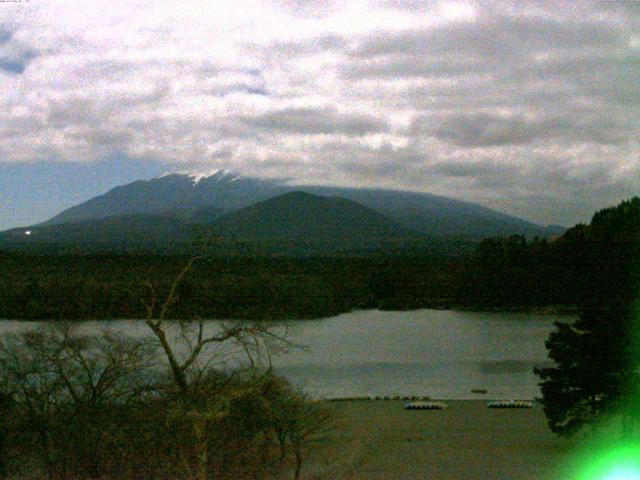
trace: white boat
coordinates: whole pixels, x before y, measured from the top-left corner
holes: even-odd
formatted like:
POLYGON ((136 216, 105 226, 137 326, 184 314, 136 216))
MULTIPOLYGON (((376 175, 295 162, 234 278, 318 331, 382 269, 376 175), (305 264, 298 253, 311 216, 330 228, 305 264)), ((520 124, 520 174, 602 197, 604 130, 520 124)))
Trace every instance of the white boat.
POLYGON ((448 405, 444 402, 424 401, 413 401, 405 404, 404 408, 408 410, 432 410, 447 409, 448 405))
POLYGON ((518 400, 498 400, 487 403, 487 408, 532 408, 534 403, 530 401, 518 400))

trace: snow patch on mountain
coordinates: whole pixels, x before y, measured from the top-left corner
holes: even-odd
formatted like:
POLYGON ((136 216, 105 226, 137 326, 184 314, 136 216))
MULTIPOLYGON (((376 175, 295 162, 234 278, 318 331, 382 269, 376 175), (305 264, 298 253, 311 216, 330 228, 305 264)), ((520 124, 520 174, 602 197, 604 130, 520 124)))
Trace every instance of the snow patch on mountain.
POLYGON ((221 181, 234 182, 240 177, 239 173, 230 170, 222 169, 210 169, 212 170, 198 171, 178 171, 166 172, 155 178, 160 178, 173 175, 185 176, 191 179, 194 187, 203 180, 214 179, 219 182, 221 181))

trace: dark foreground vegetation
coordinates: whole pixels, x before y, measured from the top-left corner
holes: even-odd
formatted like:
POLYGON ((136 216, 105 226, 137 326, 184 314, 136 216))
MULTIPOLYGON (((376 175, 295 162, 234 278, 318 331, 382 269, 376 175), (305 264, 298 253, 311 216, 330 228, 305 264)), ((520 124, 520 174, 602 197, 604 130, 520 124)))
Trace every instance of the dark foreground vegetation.
POLYGON ((574 269, 581 274, 575 277, 575 289, 581 315, 577 321, 558 323, 547 341, 550 359, 555 363, 555 367, 536 370, 542 380, 543 404, 551 430, 562 435, 573 435, 584 427, 605 424, 616 417, 622 418, 623 436, 637 438, 640 419, 640 198, 634 198, 615 207, 597 212, 589 226, 579 226, 567 232, 565 242, 572 247, 574 269))
POLYGON ((77 325, 58 322, 28 333, 4 336, 0 346, 0 478, 61 479, 236 479, 299 478, 309 453, 326 445, 332 431, 332 419, 321 403, 309 400, 292 388, 286 381, 271 374, 269 368, 258 368, 260 358, 289 346, 282 331, 247 325, 228 325, 214 333, 204 333, 200 321, 171 326, 161 320, 147 320, 148 336, 137 338, 123 336, 107 330, 98 335, 83 334, 77 325), (236 353, 241 361, 232 370, 219 364, 222 351, 236 353))

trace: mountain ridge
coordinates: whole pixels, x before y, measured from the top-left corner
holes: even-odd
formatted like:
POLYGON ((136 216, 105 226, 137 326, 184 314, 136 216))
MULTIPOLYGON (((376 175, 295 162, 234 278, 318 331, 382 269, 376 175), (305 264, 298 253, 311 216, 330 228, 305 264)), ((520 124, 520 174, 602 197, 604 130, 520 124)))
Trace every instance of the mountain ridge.
POLYGON ((381 214, 354 201, 338 197, 329 197, 316 195, 301 191, 294 191, 259 202, 221 217, 212 223, 212 230, 220 235, 249 240, 288 240, 301 242, 308 241, 373 240, 411 237, 410 232, 381 214))
POLYGON ((279 255, 346 254, 361 254, 384 251, 387 244, 412 248, 430 248, 430 241, 406 229, 384 216, 353 201, 337 197, 326 197, 295 191, 277 196, 224 215, 219 210, 202 207, 189 217, 173 211, 170 215, 134 214, 58 224, 13 229, 0 234, 0 246, 22 249, 84 252, 109 251, 188 253, 194 248, 225 254, 275 254, 279 255))
POLYGON ((320 196, 339 197, 354 201, 387 217, 403 227, 425 235, 446 237, 455 236, 479 238, 517 234, 529 236, 550 236, 560 233, 557 228, 550 232, 546 227, 487 208, 481 205, 426 193, 370 188, 363 189, 317 185, 313 186, 291 185, 274 180, 258 179, 224 171, 219 171, 209 176, 201 176, 173 173, 147 180, 140 180, 120 186, 80 204, 65 210, 39 225, 51 225, 133 214, 145 214, 164 215, 168 212, 184 211, 183 215, 189 216, 190 212, 202 207, 215 208, 224 214, 239 210, 261 201, 295 191, 300 191, 320 196))

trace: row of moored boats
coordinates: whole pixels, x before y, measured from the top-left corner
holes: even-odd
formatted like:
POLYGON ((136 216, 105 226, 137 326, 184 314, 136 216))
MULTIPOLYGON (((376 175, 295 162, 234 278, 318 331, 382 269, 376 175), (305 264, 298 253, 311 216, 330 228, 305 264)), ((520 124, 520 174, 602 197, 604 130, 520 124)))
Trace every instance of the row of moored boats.
MULTIPOLYGON (((488 408, 501 409, 523 408, 528 409, 533 407, 533 402, 524 400, 497 400, 486 403, 488 408)), ((413 401, 405 404, 405 409, 410 410, 440 410, 449 408, 449 405, 444 402, 432 401, 413 401)))

